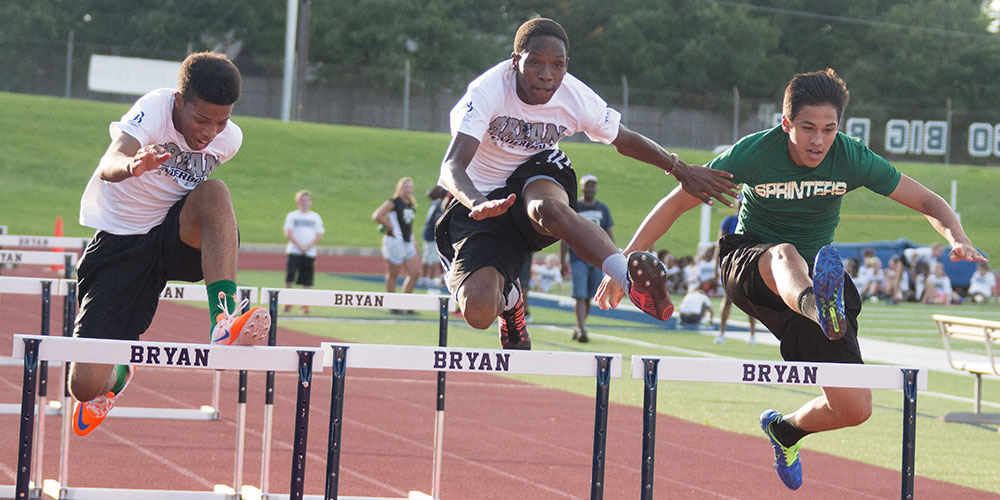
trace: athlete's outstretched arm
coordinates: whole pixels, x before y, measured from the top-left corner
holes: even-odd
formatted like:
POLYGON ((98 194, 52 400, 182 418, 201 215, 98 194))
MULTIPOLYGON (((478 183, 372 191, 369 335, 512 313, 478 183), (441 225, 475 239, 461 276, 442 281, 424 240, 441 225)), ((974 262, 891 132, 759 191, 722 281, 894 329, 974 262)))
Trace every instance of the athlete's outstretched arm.
POLYGON ((442 163, 440 177, 442 185, 460 202, 470 209, 470 216, 477 221, 502 214, 513 204, 515 197, 514 193, 502 200, 488 200, 475 186, 473 182, 466 172, 467 167, 471 162, 479 146, 479 141, 471 136, 458 132, 450 144, 445 158, 442 163))
POLYGON ((952 261, 964 260, 973 261, 983 261, 987 260, 979 251, 975 249, 965 232, 957 215, 941 197, 918 182, 905 175, 901 175, 899 183, 894 191, 888 197, 901 204, 924 214, 934 229, 946 239, 952 247, 949 256, 952 261))
POLYGON ((119 130, 115 129, 112 142, 101 159, 98 168, 100 178, 105 181, 112 182, 119 182, 131 177, 136 177, 148 171, 155 169, 170 158, 170 154, 166 152, 159 146, 151 146, 141 147, 137 139, 119 130))
POLYGON ((642 135, 629 129, 624 125, 620 125, 618 137, 612 143, 620 153, 660 168, 677 179, 685 191, 710 206, 715 198, 732 208, 733 202, 725 197, 726 195, 736 199, 736 184, 731 181, 732 173, 710 169, 699 165, 689 165, 678 158, 676 154, 669 153, 657 143, 642 135))
MULTIPOLYGON (((622 252, 627 255, 633 251, 649 249, 657 239, 667 232, 672 225, 682 214, 699 205, 701 201, 683 190, 681 186, 677 186, 665 197, 659 201, 644 219, 629 243, 622 252)), ((601 308, 617 307, 625 292, 617 282, 605 276, 597 291, 595 298, 601 308)))

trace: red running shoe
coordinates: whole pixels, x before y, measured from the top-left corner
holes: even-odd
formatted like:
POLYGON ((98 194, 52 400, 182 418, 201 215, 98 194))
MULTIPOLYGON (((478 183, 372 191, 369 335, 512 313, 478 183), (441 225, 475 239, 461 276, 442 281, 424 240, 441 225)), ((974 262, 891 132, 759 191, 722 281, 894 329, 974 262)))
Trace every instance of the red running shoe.
POLYGON ((526 326, 524 300, 522 294, 514 308, 503 312, 499 317, 499 333, 501 345, 503 349, 531 350, 531 341, 526 326))
POLYGON ((636 251, 628 254, 628 276, 630 284, 628 295, 631 301, 640 309, 658 320, 665 321, 673 314, 674 308, 667 287, 667 279, 665 267, 656 256, 648 252, 636 251))

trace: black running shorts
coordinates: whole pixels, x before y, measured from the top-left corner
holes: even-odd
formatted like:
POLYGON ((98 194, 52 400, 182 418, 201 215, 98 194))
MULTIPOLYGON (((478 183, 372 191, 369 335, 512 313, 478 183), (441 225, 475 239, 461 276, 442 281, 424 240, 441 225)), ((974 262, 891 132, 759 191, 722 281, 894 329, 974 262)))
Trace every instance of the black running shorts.
POLYGON ((502 215, 477 221, 469 216, 470 210, 454 198, 436 224, 435 239, 442 262, 447 273, 449 290, 456 291, 468 276, 480 268, 493 266, 505 277, 505 291, 517 280, 530 253, 541 250, 559 240, 535 231, 523 201, 523 190, 527 180, 540 176, 550 178, 561 184, 567 193, 570 207, 575 209, 577 197, 577 185, 576 174, 565 154, 557 150, 546 150, 536 154, 517 168, 507 180, 506 185, 487 194, 487 199, 504 199, 512 193, 518 195, 513 205, 502 215))
MULTIPOLYGON (((847 332, 840 340, 832 341, 827 338, 817 323, 795 312, 786 305, 781 298, 767 287, 759 271, 758 262, 762 254, 777 244, 760 242, 755 236, 748 234, 728 234, 719 240, 721 278, 726 294, 736 306, 749 315, 759 320, 779 339, 782 358, 787 361, 834 362, 845 363, 863 363, 857 336, 858 330, 858 316, 861 310, 861 299, 852 279, 845 272, 844 291, 845 312, 848 324, 847 332)), ((813 263, 808 262, 811 274, 813 263)))
POLYGON ((179 217, 186 197, 177 202, 168 212, 163 222, 143 235, 115 235, 99 230, 83 253, 78 269, 79 312, 76 319, 74 337, 135 340, 149 327, 157 308, 159 296, 168 280, 196 282, 203 279, 201 252, 181 241, 179 234, 179 217))
POLYGON ((315 257, 298 254, 288 254, 286 268, 286 283, 293 283, 308 287, 313 286, 314 282, 315 257))

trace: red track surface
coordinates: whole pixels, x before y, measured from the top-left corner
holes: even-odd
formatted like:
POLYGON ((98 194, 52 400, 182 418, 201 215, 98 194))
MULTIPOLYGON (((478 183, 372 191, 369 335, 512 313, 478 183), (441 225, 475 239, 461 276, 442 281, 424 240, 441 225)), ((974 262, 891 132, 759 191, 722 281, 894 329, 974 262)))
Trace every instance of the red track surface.
MULTIPOLYGON (((448 374, 441 497, 448 499, 539 499, 589 498, 594 417, 593 399, 486 375, 448 374)), ((808 450, 802 453, 806 479, 802 488, 792 493, 782 485, 772 470, 770 448, 764 438, 731 433, 660 415, 657 425, 655 497, 678 499, 844 499, 899 498, 900 473, 808 450)), ((222 412, 218 421, 109 419, 88 437, 70 437, 70 486, 208 490, 215 484, 232 484, 234 472, 237 373, 223 373, 222 412)), ((409 490, 431 490, 431 463, 436 384, 431 373, 348 370, 339 494, 351 496, 405 497, 409 490)), ((639 498, 642 415, 640 408, 610 405, 604 499, 639 498)), ((119 405, 196 408, 210 402, 211 376, 205 371, 141 368, 119 405)), ((313 375, 305 493, 322 495, 330 408, 330 371, 313 375)), ((292 374, 277 375, 270 491, 288 492, 296 379, 292 374)), ((145 340, 201 342, 208 334, 203 310, 164 301, 145 340)), ((10 355, 13 333, 39 333, 40 305, 36 297, 4 295, 0 299, 0 354, 10 355)), ((264 376, 253 372, 250 376, 244 483, 259 485, 264 376)), ((18 416, 0 414, 0 484, 14 484, 17 454, 18 416)), ((917 498, 997 499, 997 495, 918 477, 915 488, 917 498)), ((44 478, 57 478, 59 418, 48 417, 46 431, 44 478)), ((0 402, 20 402, 21 369, 0 367, 0 402)), ((316 346, 322 339, 279 327, 278 344, 316 346)), ((53 299, 51 333, 61 333, 61 298, 53 299)), ((61 393, 59 369, 51 369, 50 398, 61 393)), ((347 270, 358 272, 364 265, 343 263, 347 270)), ((241 267, 249 268, 250 261, 241 257, 241 267)), ((279 255, 270 262, 284 262, 279 255)))

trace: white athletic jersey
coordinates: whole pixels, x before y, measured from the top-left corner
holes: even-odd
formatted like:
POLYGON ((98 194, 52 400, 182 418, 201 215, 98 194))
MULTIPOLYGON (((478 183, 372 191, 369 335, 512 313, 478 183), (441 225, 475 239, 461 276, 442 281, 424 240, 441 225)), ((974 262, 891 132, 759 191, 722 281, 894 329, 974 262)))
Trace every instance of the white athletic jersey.
POLYGON ((109 130, 113 137, 116 128, 136 139, 141 146, 158 145, 171 154, 170 159, 153 171, 115 183, 101 180, 96 168, 86 188, 81 201, 80 221, 82 225, 119 235, 144 234, 162 222, 170 208, 186 194, 207 178, 216 167, 233 157, 240 148, 243 137, 241 129, 231 121, 202 151, 192 151, 187 145, 182 135, 174 128, 172 114, 174 89, 161 88, 142 96, 119 121, 110 124, 109 130))
MULTIPOLYGON (((284 231, 291 231, 291 238, 302 246, 311 243, 317 236, 325 232, 321 216, 315 212, 309 211, 304 213, 298 209, 287 214, 283 227, 284 231)), ((294 245, 290 240, 286 247, 286 253, 298 255, 303 255, 299 248, 294 245)), ((304 254, 309 257, 317 257, 317 248, 314 246, 308 250, 304 254)))
POLYGON ((505 60, 485 72, 470 83, 467 92, 451 111, 450 120, 452 137, 462 133, 480 140, 480 144, 466 171, 478 190, 484 194, 504 185, 508 177, 531 156, 545 149, 558 149, 557 143, 561 139, 582 131, 593 141, 608 144, 618 137, 621 115, 585 84, 568 73, 548 103, 536 105, 525 104, 517 95, 516 73, 510 60, 505 60))

